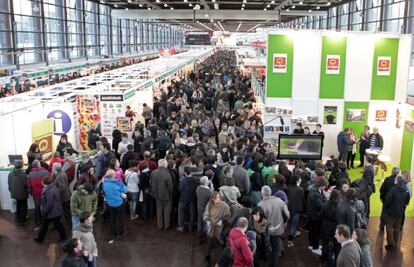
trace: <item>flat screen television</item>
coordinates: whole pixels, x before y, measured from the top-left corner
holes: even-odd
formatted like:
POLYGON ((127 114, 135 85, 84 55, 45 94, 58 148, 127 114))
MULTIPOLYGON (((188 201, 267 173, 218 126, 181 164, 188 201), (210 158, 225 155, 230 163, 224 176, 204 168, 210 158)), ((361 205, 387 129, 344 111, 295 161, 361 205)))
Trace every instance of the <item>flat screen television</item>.
POLYGON ((323 137, 319 135, 298 135, 284 134, 280 134, 278 141, 278 158, 281 159, 306 160, 320 160, 322 157, 323 141, 323 137))

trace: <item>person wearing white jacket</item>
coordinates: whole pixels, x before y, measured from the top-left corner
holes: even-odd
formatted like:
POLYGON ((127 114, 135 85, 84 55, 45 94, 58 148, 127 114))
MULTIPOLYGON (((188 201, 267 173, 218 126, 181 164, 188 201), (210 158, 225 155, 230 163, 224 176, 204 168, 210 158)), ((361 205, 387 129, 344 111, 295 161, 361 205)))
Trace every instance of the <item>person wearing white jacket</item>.
POLYGON ((137 160, 130 160, 129 163, 129 168, 126 170, 125 175, 125 181, 127 185, 128 190, 128 194, 130 201, 130 216, 131 220, 138 218, 137 211, 136 213, 137 204, 139 196, 140 189, 139 186, 139 175, 138 164, 137 160))

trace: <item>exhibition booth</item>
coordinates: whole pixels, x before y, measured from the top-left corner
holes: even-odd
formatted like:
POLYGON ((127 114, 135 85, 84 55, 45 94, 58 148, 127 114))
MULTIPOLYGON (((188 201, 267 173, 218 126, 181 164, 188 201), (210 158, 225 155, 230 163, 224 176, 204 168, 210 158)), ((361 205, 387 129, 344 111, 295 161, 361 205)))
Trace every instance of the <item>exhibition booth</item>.
POLYGON ((384 140, 383 155, 387 155, 391 163, 410 170, 414 176, 413 151, 414 121, 414 107, 407 104, 407 96, 408 76, 411 56, 412 36, 387 33, 319 31, 308 30, 282 30, 269 32, 268 36, 264 133, 266 141, 277 146, 279 134, 293 133, 296 122, 301 122, 313 132, 317 123, 321 124, 326 137, 323 146, 323 157, 338 156, 336 140, 338 133, 346 127, 352 127, 359 139, 364 126, 377 127, 384 140))

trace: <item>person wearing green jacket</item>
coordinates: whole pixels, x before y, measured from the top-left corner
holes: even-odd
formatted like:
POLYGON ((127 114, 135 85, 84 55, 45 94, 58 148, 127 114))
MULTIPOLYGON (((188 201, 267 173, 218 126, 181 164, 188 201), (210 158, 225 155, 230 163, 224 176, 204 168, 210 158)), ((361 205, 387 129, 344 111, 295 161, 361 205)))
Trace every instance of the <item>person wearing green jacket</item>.
POLYGON ((89 212, 95 214, 97 210, 98 198, 96 193, 92 184, 87 183, 79 186, 76 191, 74 191, 71 197, 70 205, 71 209, 72 217, 72 225, 73 229, 80 224, 79 217, 82 212, 89 212))

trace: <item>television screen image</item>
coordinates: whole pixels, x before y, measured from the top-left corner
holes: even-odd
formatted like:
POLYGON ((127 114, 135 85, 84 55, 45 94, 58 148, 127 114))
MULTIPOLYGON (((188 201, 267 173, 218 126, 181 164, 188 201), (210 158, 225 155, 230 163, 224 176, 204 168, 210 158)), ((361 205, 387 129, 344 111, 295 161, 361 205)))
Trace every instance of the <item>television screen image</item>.
POLYGON ((283 134, 279 135, 278 148, 278 159, 295 159, 320 160, 322 157, 322 153, 323 141, 322 136, 314 135, 294 135, 283 134))

